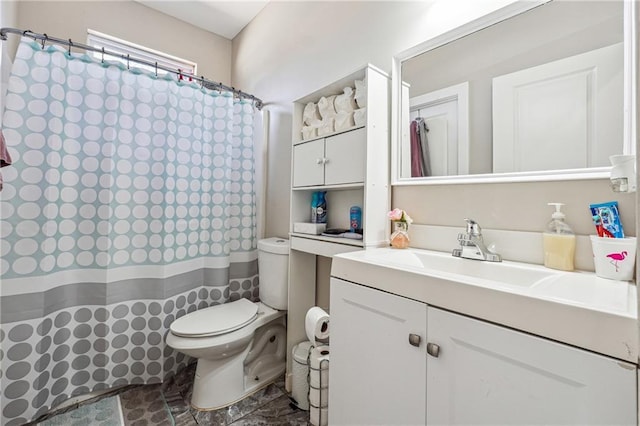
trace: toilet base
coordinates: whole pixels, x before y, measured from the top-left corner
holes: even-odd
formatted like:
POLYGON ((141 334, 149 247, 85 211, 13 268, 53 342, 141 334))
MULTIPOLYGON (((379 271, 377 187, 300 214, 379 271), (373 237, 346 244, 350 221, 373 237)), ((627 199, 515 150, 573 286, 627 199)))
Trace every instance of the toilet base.
POLYGON ((208 411, 226 407, 246 397, 271 383, 285 371, 285 361, 286 331, 281 317, 279 321, 273 322, 256 331, 253 343, 240 353, 221 360, 198 359, 191 402, 192 407, 202 411, 208 411))

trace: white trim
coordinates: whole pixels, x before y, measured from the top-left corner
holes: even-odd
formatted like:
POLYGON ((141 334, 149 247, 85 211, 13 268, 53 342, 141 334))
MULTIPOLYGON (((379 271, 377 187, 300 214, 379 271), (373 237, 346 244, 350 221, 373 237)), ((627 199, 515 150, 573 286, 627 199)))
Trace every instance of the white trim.
POLYGON ((530 172, 499 173, 491 174, 493 173, 452 176, 437 176, 426 178, 412 178, 396 179, 391 185, 398 186, 433 185, 452 184, 474 184, 497 183, 533 182, 556 181, 605 179, 609 179, 611 167, 598 167, 600 168, 558 170, 530 172))
POLYGON ((469 174, 469 81, 461 83, 411 98, 409 102, 410 112, 423 108, 451 101, 457 101, 457 140, 457 166, 459 175, 464 175, 469 174))
MULTIPOLYGON (((175 56, 121 39, 116 37, 93 30, 87 29, 87 45, 99 48, 103 47, 107 50, 125 55, 130 54, 135 57, 141 59, 151 62, 156 62, 160 65, 170 68, 179 69, 189 74, 197 75, 197 64, 192 61, 175 56)), ((142 68, 148 68, 144 65, 131 62, 131 66, 142 68)), ((107 55, 107 59, 112 60, 120 60, 120 58, 114 58, 107 55)), ((91 52, 94 56, 99 57, 101 53, 95 52, 91 52)))

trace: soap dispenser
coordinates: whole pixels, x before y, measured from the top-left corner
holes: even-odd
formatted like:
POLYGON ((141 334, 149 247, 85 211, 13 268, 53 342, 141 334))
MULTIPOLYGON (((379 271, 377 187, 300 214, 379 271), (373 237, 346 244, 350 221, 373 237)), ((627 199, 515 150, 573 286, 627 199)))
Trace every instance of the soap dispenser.
POLYGON ((576 240, 575 235, 570 227, 565 221, 565 214, 560 210, 564 203, 548 203, 548 205, 555 206, 555 211, 552 215, 552 219, 548 224, 543 236, 544 261, 544 265, 549 268, 567 271, 574 271, 574 263, 576 240))

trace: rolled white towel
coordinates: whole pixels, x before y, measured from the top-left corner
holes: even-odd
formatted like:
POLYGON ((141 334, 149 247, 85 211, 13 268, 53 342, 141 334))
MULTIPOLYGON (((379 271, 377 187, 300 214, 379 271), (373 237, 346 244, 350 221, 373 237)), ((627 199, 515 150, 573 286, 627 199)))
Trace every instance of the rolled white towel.
POLYGON ((355 92, 353 88, 349 87, 345 87, 342 94, 336 96, 334 104, 335 104, 335 109, 338 114, 341 112, 351 112, 358 107, 355 101, 355 92))
POLYGON ((323 120, 329 118, 335 117, 336 113, 334 104, 336 95, 325 97, 321 97, 318 103, 318 107, 319 113, 323 120))
POLYGON ((309 126, 313 125, 314 121, 319 121, 321 118, 319 113, 317 104, 313 103, 314 102, 310 102, 305 105, 303 112, 303 125, 309 126))
POLYGON ((354 119, 354 111, 348 112, 338 112, 335 118, 335 132, 347 130, 355 126, 354 119))
POLYGON ((358 107, 363 108, 367 106, 366 82, 365 80, 355 80, 355 93, 354 97, 358 107))
POLYGON ((364 126, 366 123, 366 108, 361 108, 356 110, 355 109, 353 116, 355 126, 364 126))
POLYGON ((302 129, 302 139, 304 140, 311 139, 317 136, 317 127, 311 126, 303 126, 302 129))
POLYGON ((334 133, 335 118, 334 117, 331 117, 323 119, 320 125, 317 129, 317 135, 320 136, 328 135, 329 134, 334 133))

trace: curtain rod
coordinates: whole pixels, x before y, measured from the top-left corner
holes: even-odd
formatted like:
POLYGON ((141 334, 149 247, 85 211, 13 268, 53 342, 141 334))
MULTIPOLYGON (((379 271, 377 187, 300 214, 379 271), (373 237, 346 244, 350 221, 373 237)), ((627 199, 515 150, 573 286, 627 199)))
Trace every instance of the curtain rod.
POLYGON ((42 43, 43 49, 46 42, 64 45, 69 47, 69 53, 72 47, 86 50, 120 58, 129 62, 134 62, 146 65, 155 68, 157 74, 158 69, 195 80, 200 82, 203 87, 212 90, 222 90, 231 92, 236 96, 242 99, 248 99, 252 101, 257 109, 262 109, 263 103, 261 99, 237 89, 227 86, 220 82, 215 82, 207 79, 203 76, 197 76, 174 69, 141 59, 109 51, 102 48, 98 48, 80 43, 74 42, 70 39, 67 40, 33 32, 30 30, 24 30, 13 28, 0 28, 0 40, 7 40, 7 34, 16 34, 33 38, 34 41, 38 40, 42 43))

